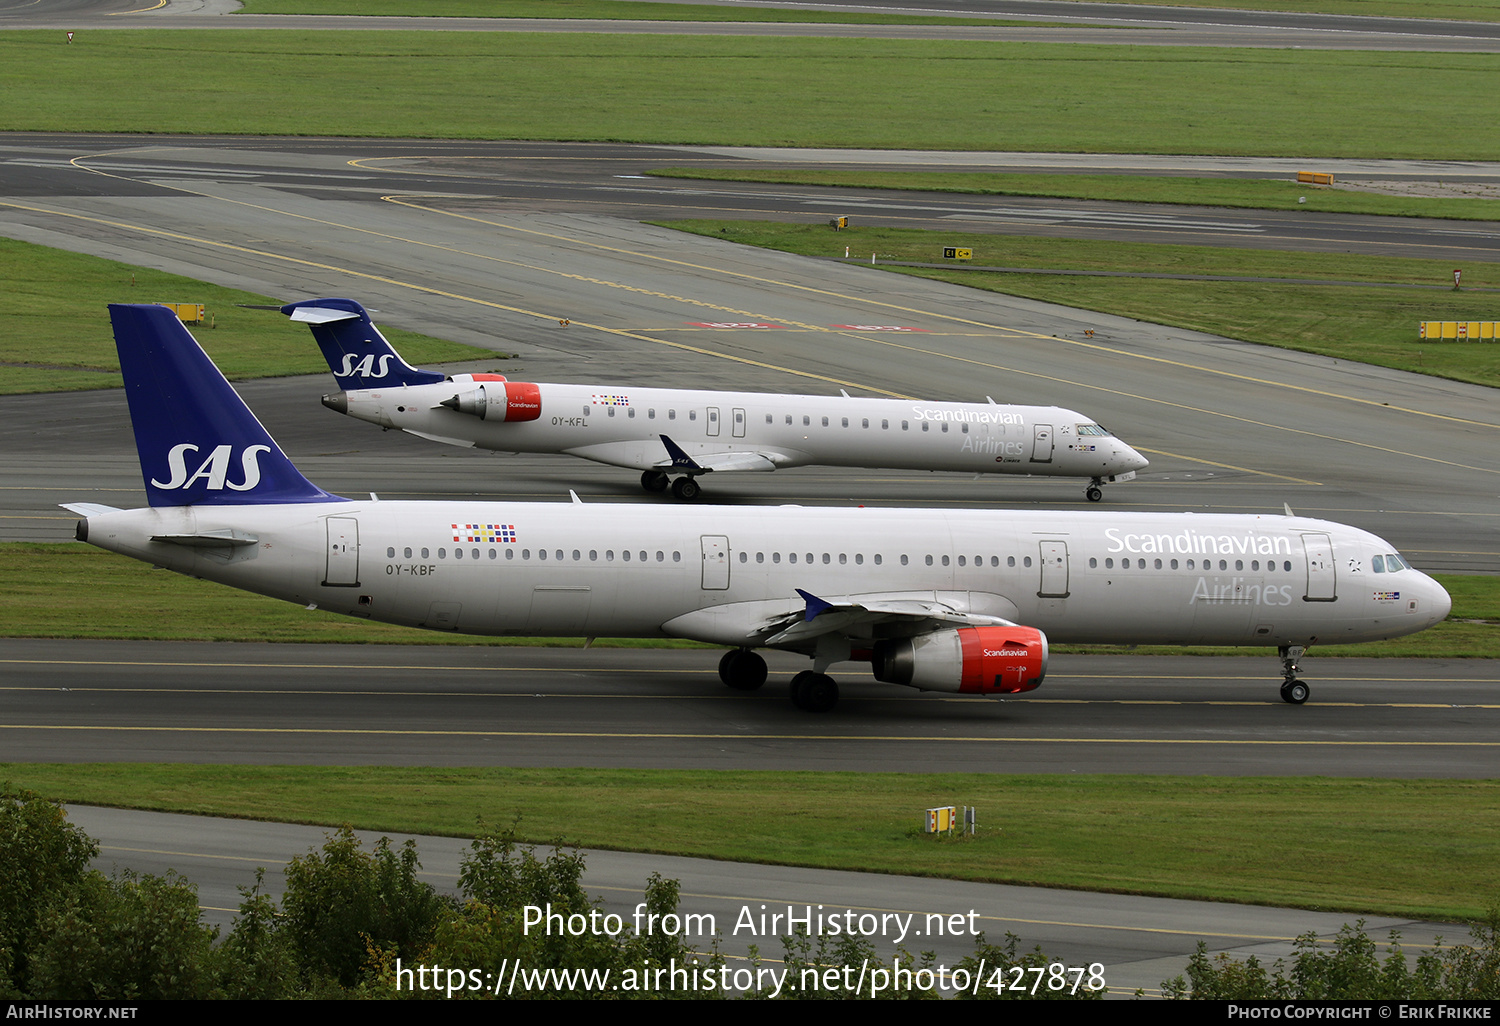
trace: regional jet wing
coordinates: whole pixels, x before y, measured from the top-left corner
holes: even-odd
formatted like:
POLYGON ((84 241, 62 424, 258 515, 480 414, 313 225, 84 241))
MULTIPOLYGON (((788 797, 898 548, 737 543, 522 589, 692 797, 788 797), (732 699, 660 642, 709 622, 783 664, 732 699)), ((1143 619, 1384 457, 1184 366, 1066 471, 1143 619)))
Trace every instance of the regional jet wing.
POLYGON ((660 438, 668 454, 668 459, 657 461, 654 466, 660 470, 677 470, 695 472, 768 472, 776 470, 778 465, 793 462, 790 457, 778 452, 748 451, 729 451, 706 453, 691 457, 665 434, 660 438))

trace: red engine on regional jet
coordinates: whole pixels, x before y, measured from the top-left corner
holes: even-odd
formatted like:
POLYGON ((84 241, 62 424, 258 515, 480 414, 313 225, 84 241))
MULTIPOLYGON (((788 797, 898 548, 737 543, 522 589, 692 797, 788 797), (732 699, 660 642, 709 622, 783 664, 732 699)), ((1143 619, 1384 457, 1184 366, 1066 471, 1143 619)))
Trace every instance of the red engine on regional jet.
POLYGON ((442 401, 440 405, 487 420, 513 422, 532 421, 540 418, 541 402, 539 386, 535 384, 505 381, 502 377, 501 381, 482 384, 472 390, 442 401))
POLYGON ((1049 650, 1045 635, 1038 629, 1020 626, 983 626, 951 629, 914 637, 877 642, 870 656, 876 679, 926 690, 976 694, 1017 693, 1034 690, 1045 677, 1049 650))

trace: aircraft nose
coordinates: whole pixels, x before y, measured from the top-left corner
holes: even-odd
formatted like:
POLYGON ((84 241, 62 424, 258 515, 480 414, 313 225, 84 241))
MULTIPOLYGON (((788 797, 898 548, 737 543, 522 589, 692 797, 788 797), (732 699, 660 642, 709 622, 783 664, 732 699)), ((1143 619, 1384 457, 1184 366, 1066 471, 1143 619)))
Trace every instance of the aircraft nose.
POLYGON ((1443 586, 1429 577, 1428 580, 1431 597, 1426 604, 1429 615, 1429 625, 1438 623, 1447 618, 1452 608, 1452 598, 1443 586))
POLYGON ((1149 465, 1149 461, 1132 447, 1125 446, 1120 459, 1121 471, 1138 471, 1149 465))
POLYGON ((331 409, 342 414, 348 414, 348 402, 346 393, 342 391, 334 394, 325 394, 322 398, 322 404, 331 409))

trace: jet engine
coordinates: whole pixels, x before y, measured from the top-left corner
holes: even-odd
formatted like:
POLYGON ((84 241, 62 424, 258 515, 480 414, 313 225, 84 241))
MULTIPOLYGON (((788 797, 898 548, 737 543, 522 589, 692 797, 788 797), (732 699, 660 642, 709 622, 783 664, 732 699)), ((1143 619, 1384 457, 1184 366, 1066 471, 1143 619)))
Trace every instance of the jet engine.
POLYGON ((540 388, 536 384, 504 381, 487 383, 442 401, 439 405, 486 420, 512 422, 531 421, 539 418, 541 410, 540 388))
POLYGON ((981 626, 944 630, 909 638, 879 641, 872 650, 871 661, 875 679, 925 690, 975 694, 1018 693, 1035 689, 1044 679, 1048 658, 1048 641, 1041 630, 1020 626, 981 626))

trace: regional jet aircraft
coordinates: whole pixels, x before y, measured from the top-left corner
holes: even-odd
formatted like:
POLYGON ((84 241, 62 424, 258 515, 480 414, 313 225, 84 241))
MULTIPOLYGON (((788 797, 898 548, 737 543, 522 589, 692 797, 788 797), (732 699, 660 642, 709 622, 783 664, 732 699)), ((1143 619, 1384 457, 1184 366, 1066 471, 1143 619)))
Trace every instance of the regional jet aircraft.
POLYGON ((683 638, 727 646, 719 674, 731 688, 756 689, 768 675, 759 647, 801 652, 813 663, 792 679, 791 696, 799 708, 823 712, 837 702, 838 686, 826 672, 835 662, 868 662, 878 680, 928 690, 990 695, 1030 691, 1044 679, 1049 642, 1277 646, 1284 671, 1283 700, 1301 704, 1310 694, 1296 663, 1308 645, 1383 639, 1419 631, 1445 618, 1451 605, 1446 591, 1370 532, 1295 516, 856 508, 642 506, 627 504, 363 501, 328 494, 300 474, 172 313, 161 306, 117 306, 110 308, 150 507, 126 511, 84 502, 66 507, 81 515, 78 539, 175 571, 338 613, 423 628, 487 635, 683 638))
POLYGON ((448 444, 512 452, 560 453, 640 471, 643 488, 689 500, 700 494, 699 477, 709 473, 769 471, 807 465, 1016 474, 1089 478, 1085 497, 1099 502, 1105 482, 1130 480, 1148 461, 1102 426, 1062 408, 838 397, 514 382, 495 374, 443 374, 409 367, 384 338, 359 304, 347 299, 321 299, 290 304, 281 309, 294 320, 308 323, 342 391, 322 398, 325 406, 353 417, 448 444))

